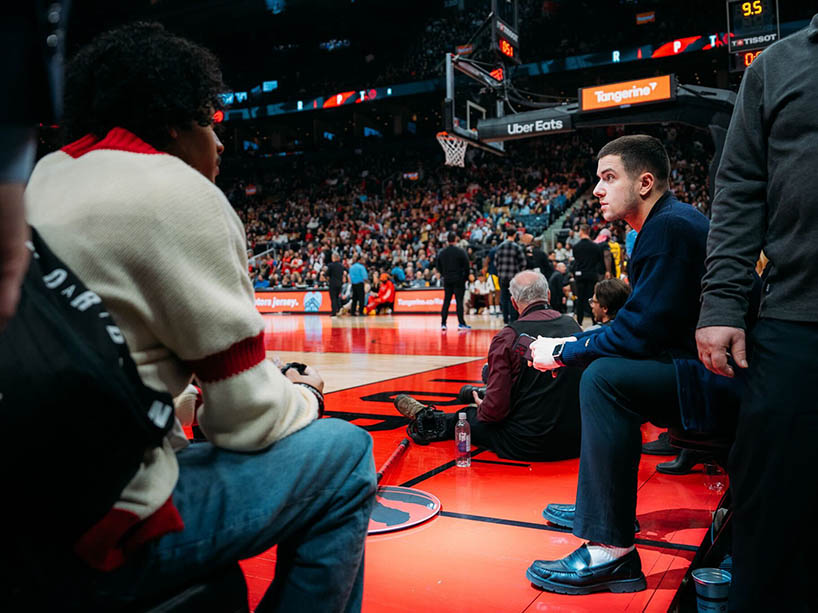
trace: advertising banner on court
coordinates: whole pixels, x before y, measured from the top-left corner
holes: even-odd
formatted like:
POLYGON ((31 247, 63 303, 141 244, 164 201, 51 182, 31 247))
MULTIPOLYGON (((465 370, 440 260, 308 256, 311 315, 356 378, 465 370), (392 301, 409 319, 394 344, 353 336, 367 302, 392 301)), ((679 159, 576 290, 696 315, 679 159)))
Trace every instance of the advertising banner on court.
MULTIPOLYGON (((323 314, 331 312, 331 304, 328 290, 317 289, 312 291, 294 290, 255 291, 255 303, 257 310, 261 313, 308 313, 323 314)), ((444 289, 419 289, 397 290, 393 313, 439 313, 443 305, 444 289)), ((456 312, 456 303, 452 297, 449 310, 452 314, 456 312)))
POLYGON ((299 290, 275 290, 277 291, 255 292, 255 303, 257 310, 261 313, 331 313, 331 305, 328 290, 303 291, 299 290))
MULTIPOLYGON (((415 290, 400 290, 396 292, 396 299, 394 313, 440 313, 443 303, 444 289, 417 289, 415 290)), ((453 297, 450 302, 449 313, 456 313, 456 303, 453 297)))
POLYGON ((674 100, 676 96, 676 84, 674 75, 664 75, 656 77, 583 88, 579 89, 580 110, 585 112, 674 100))

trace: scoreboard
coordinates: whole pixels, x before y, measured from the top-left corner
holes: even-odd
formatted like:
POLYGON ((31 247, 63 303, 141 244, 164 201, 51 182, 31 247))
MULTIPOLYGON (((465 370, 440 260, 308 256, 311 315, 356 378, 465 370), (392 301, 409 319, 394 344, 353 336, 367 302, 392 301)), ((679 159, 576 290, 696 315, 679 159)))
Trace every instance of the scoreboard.
POLYGON ((728 48, 730 55, 730 71, 739 72, 745 70, 755 59, 762 50, 780 39, 778 8, 778 0, 727 0, 727 14, 728 48))

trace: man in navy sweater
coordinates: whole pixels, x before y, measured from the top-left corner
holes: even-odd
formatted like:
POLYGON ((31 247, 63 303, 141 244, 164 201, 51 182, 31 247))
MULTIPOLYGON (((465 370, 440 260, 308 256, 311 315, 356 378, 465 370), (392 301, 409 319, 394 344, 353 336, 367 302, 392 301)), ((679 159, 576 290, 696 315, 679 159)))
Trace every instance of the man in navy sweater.
POLYGON ((646 589, 639 556, 634 547, 637 475, 641 449, 641 424, 648 420, 658 425, 703 429, 713 427, 710 406, 737 406, 737 396, 729 379, 709 373, 698 360, 695 339, 701 279, 704 273, 708 220, 689 205, 681 203, 668 191, 669 159, 660 141, 647 135, 623 136, 607 144, 598 154, 598 183, 595 189, 606 222, 623 219, 639 232, 630 265, 631 294, 611 325, 563 339, 542 338, 532 343, 533 366, 542 370, 588 365, 579 384, 582 425, 581 455, 576 505, 548 505, 543 514, 550 522, 572 528, 575 535, 589 541, 561 561, 536 560, 527 571, 528 579, 545 590, 582 595, 596 591, 632 592, 646 589))

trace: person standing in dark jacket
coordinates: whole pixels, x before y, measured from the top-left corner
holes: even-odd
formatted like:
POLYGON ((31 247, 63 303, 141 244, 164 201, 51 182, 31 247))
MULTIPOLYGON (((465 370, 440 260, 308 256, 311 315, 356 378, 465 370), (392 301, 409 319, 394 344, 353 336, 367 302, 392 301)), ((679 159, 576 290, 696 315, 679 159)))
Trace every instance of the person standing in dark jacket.
POLYGON ((329 284, 329 291, 331 303, 331 316, 336 316, 340 308, 340 296, 346 272, 346 270, 340 261, 340 255, 334 251, 331 256, 332 260, 327 269, 327 273, 329 284))
POLYGON ((574 264, 573 271, 577 288, 577 298, 574 306, 574 310, 578 323, 582 326, 586 312, 593 319, 588 300, 593 296, 594 288, 604 268, 604 261, 602 251, 599 245, 590 240, 588 224, 582 224, 579 229, 579 235, 580 239, 573 248, 574 264))
POLYGON ((564 262, 557 263, 555 271, 548 277, 550 292, 550 303, 553 309, 563 314, 567 312, 566 301, 567 303, 566 288, 570 288, 570 275, 567 274, 567 268, 564 262))
POLYGON ((729 459, 731 493, 733 497, 733 571, 729 602, 729 611, 816 611, 818 604, 812 582, 817 566, 813 520, 818 516, 818 480, 815 469, 818 459, 818 406, 815 401, 814 383, 818 378, 818 174, 815 170, 818 146, 818 19, 816 14, 807 28, 765 49, 746 71, 738 96, 716 178, 701 309, 696 336, 700 358, 713 372, 747 381, 740 409, 736 438, 729 459), (752 310, 751 291, 754 266, 762 248, 769 261, 765 270, 759 318, 745 347, 745 315, 752 310))
POLYGON ((528 568, 527 578, 544 589, 563 593, 584 594, 602 590, 629 592, 644 590, 646 583, 634 542, 638 466, 641 450, 641 425, 644 421, 689 429, 705 429, 708 420, 737 409, 739 390, 729 379, 708 372, 697 358, 695 334, 709 220, 691 206, 677 201, 668 189, 670 162, 660 140, 643 135, 623 136, 605 145, 597 156, 599 181, 594 190, 606 221, 624 219, 639 232, 631 263, 632 292, 612 324, 561 339, 541 338, 531 344, 534 367, 551 371, 564 366, 586 366, 580 386, 582 437, 576 505, 550 504, 543 513, 550 522, 572 529, 576 536, 590 541, 562 560, 537 560, 528 568))
POLYGON ((452 296, 455 296, 458 322, 458 328, 464 330, 470 329, 464 318, 464 299, 465 287, 469 272, 469 261, 468 256, 462 248, 456 246, 457 236, 454 232, 448 232, 448 246, 441 250, 438 254, 435 267, 439 270, 443 278, 444 294, 443 305, 441 311, 441 329, 446 331, 448 313, 452 296))

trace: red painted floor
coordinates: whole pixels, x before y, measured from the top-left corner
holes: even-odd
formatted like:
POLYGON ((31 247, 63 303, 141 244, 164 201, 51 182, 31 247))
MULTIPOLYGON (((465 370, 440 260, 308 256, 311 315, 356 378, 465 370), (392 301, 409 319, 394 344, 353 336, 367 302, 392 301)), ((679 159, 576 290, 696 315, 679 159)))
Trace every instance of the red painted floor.
MULTIPOLYGON (((367 538, 364 613, 431 611, 435 613, 504 612, 666 611, 705 532, 721 493, 708 490, 703 473, 674 477, 657 473, 654 465, 669 458, 644 456, 640 465, 637 515, 642 527, 637 543, 649 589, 636 594, 600 594, 572 597, 543 592, 531 586, 523 574, 533 559, 562 557, 581 544, 577 537, 549 526, 540 516, 546 503, 574 501, 579 460, 545 463, 508 462, 485 450, 477 452, 469 469, 447 466, 454 458, 453 442, 421 446, 412 445, 383 480, 384 484, 410 486, 436 495, 443 505, 440 515, 417 527, 367 538)), ((398 415, 390 402, 396 393, 407 392, 446 406, 464 382, 478 381, 492 329, 442 335, 437 317, 407 316, 393 328, 333 328, 329 317, 268 317, 267 349, 410 354, 475 356, 473 361, 328 394, 327 412, 367 428, 374 438, 375 463, 379 468, 405 435, 405 420, 398 415)), ((247 579, 251 608, 256 605, 273 576, 276 552, 272 551, 242 563, 247 579)), ((655 437, 659 430, 647 424, 642 432, 646 441, 655 437)))

